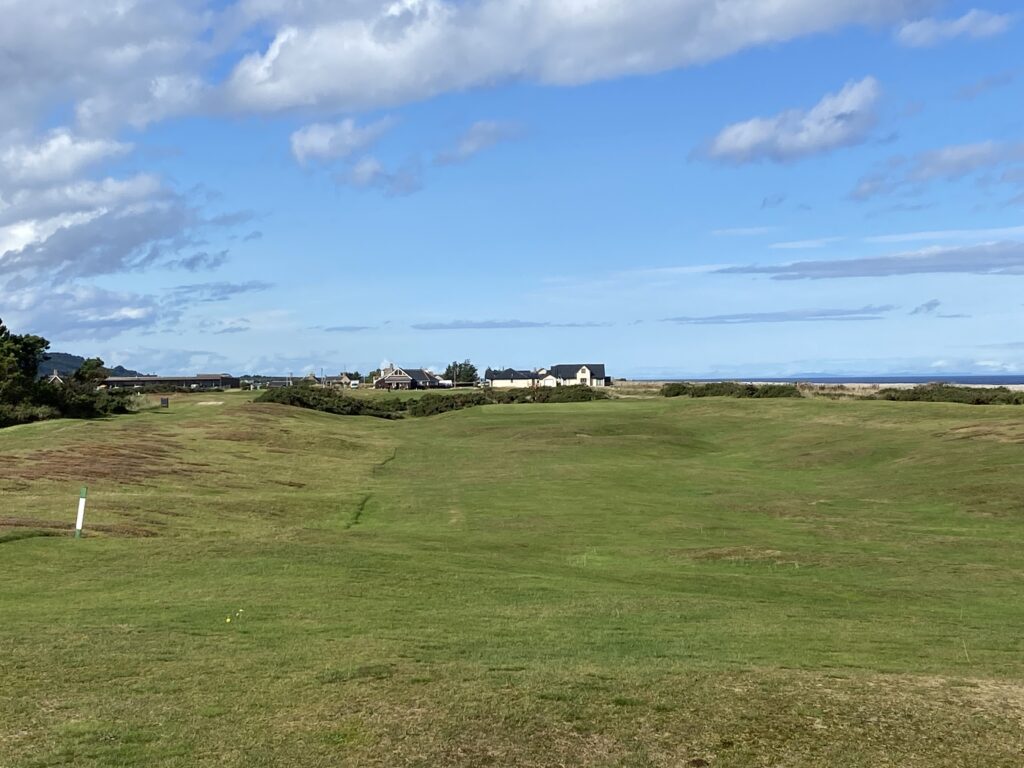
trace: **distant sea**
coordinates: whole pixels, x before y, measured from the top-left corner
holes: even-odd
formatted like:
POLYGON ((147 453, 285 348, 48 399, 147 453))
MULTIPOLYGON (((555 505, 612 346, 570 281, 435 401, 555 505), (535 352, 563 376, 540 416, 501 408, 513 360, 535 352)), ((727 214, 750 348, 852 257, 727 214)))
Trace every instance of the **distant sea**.
POLYGON ((668 379, 658 379, 664 381, 717 382, 726 380, 752 382, 779 383, 852 384, 918 384, 941 383, 961 385, 998 386, 1024 385, 1024 375, 901 375, 879 376, 843 376, 807 374, 793 377, 770 377, 744 376, 712 378, 668 379))

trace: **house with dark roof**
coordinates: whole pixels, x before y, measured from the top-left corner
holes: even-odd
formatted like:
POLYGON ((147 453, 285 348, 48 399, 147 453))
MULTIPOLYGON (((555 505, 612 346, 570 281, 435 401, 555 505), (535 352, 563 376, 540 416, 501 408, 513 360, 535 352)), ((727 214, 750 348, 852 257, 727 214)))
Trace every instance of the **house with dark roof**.
POLYGON ((538 386, 550 387, 568 385, 584 385, 594 387, 611 386, 611 380, 606 375, 604 364, 586 363, 588 364, 562 364, 538 371, 538 386))
POLYGON ((431 372, 424 369, 404 368, 394 366, 381 370, 379 377, 374 380, 374 387, 378 389, 404 390, 409 389, 430 389, 437 388, 440 384, 440 379, 431 372))
POLYGON ((528 388, 537 386, 539 377, 537 371, 518 370, 510 368, 497 370, 488 368, 485 372, 484 379, 488 386, 495 388, 528 388))

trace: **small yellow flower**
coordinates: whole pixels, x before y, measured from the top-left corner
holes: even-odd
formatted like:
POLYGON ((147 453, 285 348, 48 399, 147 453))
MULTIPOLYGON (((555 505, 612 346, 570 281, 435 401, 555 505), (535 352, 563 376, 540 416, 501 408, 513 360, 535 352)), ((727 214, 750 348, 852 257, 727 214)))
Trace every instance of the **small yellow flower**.
POLYGON ((226 619, 226 623, 230 623, 231 622, 231 618, 229 617, 227 618, 226 619))

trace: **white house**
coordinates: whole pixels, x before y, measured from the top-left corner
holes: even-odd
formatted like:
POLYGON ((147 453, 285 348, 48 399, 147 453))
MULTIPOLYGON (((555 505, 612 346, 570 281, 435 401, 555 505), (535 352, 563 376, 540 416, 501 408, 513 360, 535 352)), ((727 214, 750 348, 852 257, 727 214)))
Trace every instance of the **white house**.
POLYGON ((610 381, 606 376, 604 364, 562 364, 538 371, 537 385, 550 387, 566 385, 585 385, 593 387, 603 387, 609 385, 610 381))
POLYGON ((539 375, 533 371, 517 370, 513 369, 493 370, 489 368, 485 371, 484 380, 493 388, 529 388, 537 386, 539 375))

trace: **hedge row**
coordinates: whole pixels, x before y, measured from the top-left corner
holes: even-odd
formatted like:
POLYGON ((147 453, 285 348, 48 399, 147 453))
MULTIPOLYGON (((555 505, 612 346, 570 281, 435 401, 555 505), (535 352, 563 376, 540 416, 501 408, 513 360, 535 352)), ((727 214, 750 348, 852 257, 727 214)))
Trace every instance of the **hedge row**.
POLYGON ((798 398, 802 396, 798 387, 793 384, 767 384, 757 385, 730 381, 720 382, 696 383, 681 382, 664 384, 661 388, 660 394, 665 397, 690 397, 694 398, 713 397, 758 398, 798 398))

